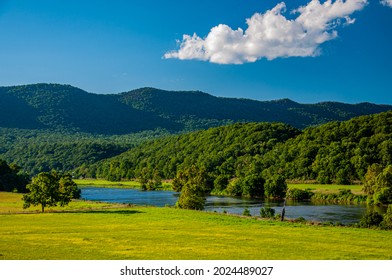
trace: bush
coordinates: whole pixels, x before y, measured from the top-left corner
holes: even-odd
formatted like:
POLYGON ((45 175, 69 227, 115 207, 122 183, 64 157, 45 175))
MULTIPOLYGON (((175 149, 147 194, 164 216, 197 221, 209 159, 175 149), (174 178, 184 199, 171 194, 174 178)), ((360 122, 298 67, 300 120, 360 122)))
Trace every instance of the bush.
POLYGON ((299 223, 306 223, 306 219, 303 217, 299 217, 295 219, 294 222, 299 223))
POLYGON ((377 212, 375 211, 369 211, 363 216, 359 223, 360 227, 366 228, 375 227, 379 227, 381 223, 382 221, 383 223, 383 216, 377 212))
POLYGON ((311 199, 311 198, 314 194, 314 193, 308 190, 303 190, 295 188, 291 188, 293 189, 289 189, 289 190, 287 193, 287 198, 295 200, 307 200, 311 199))
POLYGON ((251 216, 251 214, 248 208, 245 208, 243 212, 243 216, 251 216))
POLYGON ((365 203, 369 197, 365 195, 357 195, 352 193, 351 190, 344 189, 340 189, 342 190, 339 190, 339 193, 335 193, 327 194, 316 193, 312 195, 312 200, 317 201, 321 201, 337 203, 365 203))
POLYGON ((381 223, 381 227, 385 229, 392 229, 392 205, 389 205, 387 210, 386 214, 384 214, 383 218, 383 222, 381 223))
POLYGON ((275 210, 273 208, 267 207, 265 207, 260 209, 260 216, 263 218, 273 218, 275 215, 275 210))

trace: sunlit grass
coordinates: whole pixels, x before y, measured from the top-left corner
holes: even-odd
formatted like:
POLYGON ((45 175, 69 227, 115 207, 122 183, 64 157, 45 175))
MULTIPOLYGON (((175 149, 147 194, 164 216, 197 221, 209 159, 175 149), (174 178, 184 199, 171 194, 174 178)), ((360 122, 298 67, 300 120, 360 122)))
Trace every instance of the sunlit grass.
MULTIPOLYGON (((33 206, 27 209, 23 209, 23 205, 22 194, 13 193, 5 192, 0 192, 0 214, 9 213, 32 213, 41 212, 41 206, 33 206)), ((67 206, 63 207, 58 206, 54 207, 49 207, 45 208, 45 212, 62 211, 75 211, 80 210, 103 209, 123 206, 108 203, 94 202, 79 200, 75 200, 70 202, 67 206)))
POLYGON ((305 184, 289 183, 288 186, 290 188, 304 189, 308 189, 316 193, 330 194, 331 193, 338 193, 339 191, 340 190, 345 189, 349 189, 354 194, 364 194, 363 189, 362 191, 363 186, 361 185, 344 185, 324 184, 305 184))
POLYGON ((123 181, 117 182, 109 181, 101 179, 74 179, 73 181, 79 186, 88 186, 107 187, 130 188, 140 188, 141 184, 139 182, 135 181, 123 181))
POLYGON ((14 201, 18 205, 21 195, 0 193, 0 216, 0 259, 164 259, 392 259, 392 231, 387 231, 339 227, 315 226, 285 222, 259 220, 228 215, 169 208, 145 207, 128 207, 113 209, 102 209, 102 205, 90 202, 75 202, 74 209, 78 209, 79 204, 87 203, 92 208, 77 212, 63 212, 20 214, 12 214, 3 211, 14 201))
MULTIPOLYGON (((141 188, 141 183, 135 180, 123 181, 116 182, 99 179, 75 179, 73 180, 79 187, 90 186, 106 188, 125 188, 123 189, 132 188, 141 188)), ((163 182, 162 185, 161 189, 164 190, 171 190, 173 185, 169 182, 163 182)))

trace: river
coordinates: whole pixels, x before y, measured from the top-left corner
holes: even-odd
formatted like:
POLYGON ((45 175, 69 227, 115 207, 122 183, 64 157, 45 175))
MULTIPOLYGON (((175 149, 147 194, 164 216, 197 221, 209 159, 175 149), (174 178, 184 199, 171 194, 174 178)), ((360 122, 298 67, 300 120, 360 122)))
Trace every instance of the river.
MULTIPOLYGON (((289 219, 294 219, 302 217, 309 221, 328 222, 347 224, 357 223, 367 210, 366 205, 346 205, 324 204, 318 204, 310 202, 300 202, 288 201, 286 206, 285 217, 289 219)), ((172 191, 154 191, 148 192, 135 189, 102 188, 96 187, 83 187, 81 195, 83 199, 94 201, 98 201, 116 203, 127 203, 138 205, 146 205, 162 207, 167 205, 174 206, 178 198, 179 194, 172 191)), ((275 209, 276 213, 280 213, 283 206, 283 202, 266 201, 258 199, 237 198, 221 196, 208 196, 206 202, 205 207, 205 211, 225 212, 235 214, 242 214, 245 208, 248 208, 252 216, 259 216, 260 208, 268 206, 275 209)))

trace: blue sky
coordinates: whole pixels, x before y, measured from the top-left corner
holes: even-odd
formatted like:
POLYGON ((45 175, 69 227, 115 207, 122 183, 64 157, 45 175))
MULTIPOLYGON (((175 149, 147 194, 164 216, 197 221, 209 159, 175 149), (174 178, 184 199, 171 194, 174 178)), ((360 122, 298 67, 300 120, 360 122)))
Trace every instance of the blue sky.
POLYGON ((6 86, 44 82, 70 84, 95 93, 117 93, 143 87, 153 87, 170 90, 199 90, 218 96, 269 100, 287 98, 303 103, 311 103, 325 101, 338 101, 350 103, 367 102, 392 104, 392 0, 364 0, 330 1, 330 7, 322 0, 310 10, 310 0, 287 0, 283 1, 263 0, 202 0, 194 1, 166 0, 98 1, 0 0, 0 86, 6 86), (260 30, 277 38, 269 40, 256 35, 260 30), (200 44, 198 49, 192 49, 191 43, 200 44), (196 33, 193 39, 184 40, 183 34, 192 37, 196 33), (253 24, 246 19, 254 19, 253 24))

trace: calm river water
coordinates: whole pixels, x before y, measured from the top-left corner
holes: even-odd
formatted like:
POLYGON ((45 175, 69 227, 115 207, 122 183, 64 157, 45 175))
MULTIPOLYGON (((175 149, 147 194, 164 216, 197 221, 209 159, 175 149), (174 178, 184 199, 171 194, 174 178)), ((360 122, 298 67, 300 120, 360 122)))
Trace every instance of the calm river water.
MULTIPOLYGON (((316 204, 309 202, 287 202, 285 218, 293 219, 301 217, 311 221, 330 222, 340 222, 344 224, 350 224, 358 222, 366 211, 366 205, 343 205, 321 204, 316 204)), ((163 206, 167 205, 174 206, 180 194, 170 191, 160 191, 144 192, 139 190, 133 189, 99 188, 95 187, 83 187, 81 195, 83 199, 94 201, 99 201, 117 203, 129 203, 139 205, 163 206)), ((205 211, 225 212, 236 214, 242 214, 247 207, 253 216, 259 216, 260 208, 267 206, 275 209, 276 213, 280 213, 284 202, 275 202, 252 199, 217 196, 211 196, 206 199, 205 211)))

